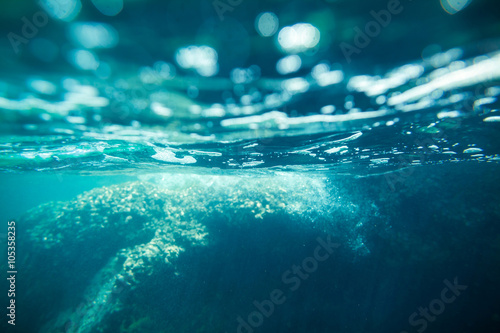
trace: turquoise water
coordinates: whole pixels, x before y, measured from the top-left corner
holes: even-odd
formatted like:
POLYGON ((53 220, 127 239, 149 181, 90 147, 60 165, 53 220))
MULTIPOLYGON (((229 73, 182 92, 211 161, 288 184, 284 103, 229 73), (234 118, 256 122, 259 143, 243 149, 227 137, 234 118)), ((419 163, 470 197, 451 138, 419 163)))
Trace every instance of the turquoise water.
POLYGON ((500 29, 496 3, 487 0, 379 1, 223 1, 43 0, 38 3, 27 0, 0 6, 1 29, 0 126, 0 240, 5 256, 0 262, 5 309, 1 332, 309 332, 464 332, 499 332, 500 226, 500 114, 500 29))

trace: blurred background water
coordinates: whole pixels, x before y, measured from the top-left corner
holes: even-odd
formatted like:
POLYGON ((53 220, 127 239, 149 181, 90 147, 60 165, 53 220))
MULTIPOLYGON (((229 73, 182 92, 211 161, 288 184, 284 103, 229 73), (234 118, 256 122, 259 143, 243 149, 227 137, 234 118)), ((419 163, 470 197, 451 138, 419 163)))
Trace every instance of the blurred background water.
POLYGON ((26 271, 19 296, 18 331, 77 332, 254 332, 366 332, 409 331, 497 332, 500 324, 498 276, 500 240, 498 225, 500 138, 498 109, 500 90, 500 25, 498 5, 490 0, 257 1, 243 0, 22 0, 0 4, 0 73, 0 219, 19 221, 19 257, 26 271), (314 251, 316 238, 329 236, 345 246, 335 259, 326 263, 299 293, 286 294, 289 301, 272 316, 261 315, 263 323, 251 325, 254 300, 267 298, 294 261, 300 262, 314 251), (456 275, 469 288, 435 320, 420 315, 409 321, 413 311, 439 296, 445 279, 452 283, 456 275), (52 257, 54 271, 68 270, 57 293, 43 266, 52 257), (61 298, 40 305, 53 292, 61 298), (82 255, 93 259, 77 264, 82 255), (148 311, 138 310, 146 302, 148 311))

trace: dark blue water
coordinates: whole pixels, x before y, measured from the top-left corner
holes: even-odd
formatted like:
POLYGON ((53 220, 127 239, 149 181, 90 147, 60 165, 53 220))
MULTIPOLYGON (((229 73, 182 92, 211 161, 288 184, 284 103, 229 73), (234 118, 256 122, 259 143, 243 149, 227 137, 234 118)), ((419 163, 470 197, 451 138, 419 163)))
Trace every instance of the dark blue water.
POLYGON ((500 21, 496 2, 485 0, 377 1, 239 1, 25 0, 1 4, 0 151, 0 241, 5 256, 0 261, 4 310, 1 332, 196 332, 419 333, 426 332, 500 332, 500 124, 499 108, 500 82, 500 21))

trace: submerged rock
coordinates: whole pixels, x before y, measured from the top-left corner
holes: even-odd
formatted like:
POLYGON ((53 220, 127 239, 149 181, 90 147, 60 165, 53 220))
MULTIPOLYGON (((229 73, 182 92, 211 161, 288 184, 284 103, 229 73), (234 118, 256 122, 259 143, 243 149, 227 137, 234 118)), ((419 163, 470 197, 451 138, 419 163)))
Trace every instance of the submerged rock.
MULTIPOLYGON (((281 225, 282 231, 294 229, 298 233, 302 229, 347 238, 354 233, 360 221, 353 218, 358 212, 357 205, 340 201, 334 188, 329 188, 325 179, 300 176, 258 177, 253 179, 238 177, 179 176, 172 178, 154 177, 155 183, 139 181, 95 189, 80 195, 72 201, 47 203, 30 210, 21 221, 27 228, 30 252, 26 259, 29 275, 35 276, 41 268, 40 263, 44 257, 52 258, 51 268, 61 273, 64 300, 53 308, 65 306, 67 310, 59 313, 44 323, 41 332, 93 332, 106 326, 111 314, 122 310, 132 290, 154 281, 160 276, 167 282, 178 274, 179 258, 188 251, 187 259, 202 255, 216 244, 232 242, 231 237, 242 237, 252 229, 264 231, 281 225), (81 285, 88 286, 81 291, 81 285)), ((41 277, 33 294, 47 292, 49 277, 41 277)), ((351 237, 358 242, 352 246, 359 247, 359 237, 351 237)))
MULTIPOLYGON (((254 320, 256 311, 279 290, 286 302, 275 305, 273 316, 263 318, 262 331, 361 332, 372 327, 395 331, 404 329, 422 294, 427 302, 440 290, 443 279, 458 279, 478 291, 473 303, 478 304, 489 298, 498 277, 498 192, 497 166, 492 165, 477 172, 477 165, 458 165, 415 168, 396 188, 390 186, 387 176, 328 178, 316 175, 231 176, 159 175, 134 182, 94 189, 68 202, 47 203, 30 210, 17 224, 20 273, 16 303, 21 317, 18 328, 24 332, 235 332, 242 321, 254 320), (331 254, 323 261, 313 261, 319 240, 332 245, 331 254), (319 323, 317 327, 309 327, 312 321, 319 323)), ((448 307, 451 317, 463 315, 459 307, 448 307)), ((450 322, 432 323, 440 329, 450 322)), ((496 297, 487 306, 493 308, 496 297)))

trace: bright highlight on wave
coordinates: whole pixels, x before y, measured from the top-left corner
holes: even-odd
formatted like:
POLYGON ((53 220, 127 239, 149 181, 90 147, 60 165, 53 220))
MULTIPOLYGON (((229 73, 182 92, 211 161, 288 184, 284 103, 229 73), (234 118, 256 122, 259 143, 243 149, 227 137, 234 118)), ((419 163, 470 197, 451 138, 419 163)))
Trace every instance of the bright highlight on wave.
POLYGON ((397 68, 390 72, 383 78, 376 76, 361 75, 352 77, 349 81, 347 88, 352 91, 364 92, 368 97, 378 96, 383 94, 390 90, 401 86, 413 79, 420 77, 424 71, 424 67, 419 64, 408 64, 401 67, 397 68))
POLYGON ((297 55, 290 55, 279 60, 276 65, 276 69, 279 74, 284 75, 296 72, 297 71, 301 68, 302 63, 301 58, 297 55))
POLYGON ((277 32, 279 25, 279 20, 277 16, 273 13, 269 12, 264 12, 266 13, 262 13, 256 18, 255 25, 257 32, 263 37, 268 37, 272 36, 277 32))
POLYGON ((292 26, 288 26, 283 28, 279 33, 278 37, 278 41, 283 51, 290 53, 297 53, 305 51, 314 47, 319 43, 320 39, 320 32, 317 28, 312 25, 308 23, 299 23, 292 26))
POLYGON ((441 4, 441 5, 446 12, 452 15, 457 13, 462 10, 470 4, 472 0, 440 0, 441 4))
POLYGON ((208 46, 203 45, 201 46, 189 46, 184 48, 180 48, 176 53, 175 57, 177 62, 179 66, 185 69, 194 69, 198 74, 202 76, 209 77, 216 75, 218 72, 218 55, 215 49, 208 46))
POLYGON ((481 61, 476 62, 465 68, 450 72, 427 83, 415 87, 389 98, 388 103, 391 106, 397 105, 403 103, 411 102, 430 94, 437 90, 448 91, 470 86, 484 82, 499 80, 500 76, 500 54, 496 54, 490 58, 486 58, 481 61))
POLYGON ((248 68, 235 68, 231 71, 230 76, 231 79, 234 84, 247 84, 253 81, 254 81, 260 77, 261 71, 260 67, 256 65, 253 65, 248 68))
POLYGON ((41 0, 40 4, 45 11, 52 17, 64 21, 69 22, 76 18, 80 12, 82 5, 80 0, 41 0))
POLYGON ((322 87, 339 83, 344 79, 344 75, 342 70, 336 70, 330 71, 330 66, 324 63, 320 63, 313 68, 311 72, 312 77, 316 80, 319 86, 322 87))
POLYGON ((69 62, 73 64, 76 67, 82 70, 96 70, 99 66, 100 62, 96 54, 90 51, 86 50, 78 49, 80 50, 71 50, 68 54, 68 58, 69 62))
POLYGON ((46 95, 53 95, 57 92, 57 88, 56 85, 48 81, 40 79, 32 78, 31 78, 27 80, 27 84, 33 91, 46 95))
POLYGON ((109 16, 114 16, 118 14, 122 11, 123 7, 123 0, 92 0, 92 2, 97 9, 104 15, 109 16))
POLYGON ((113 27, 107 24, 94 22, 78 22, 71 25, 69 29, 69 36, 73 42, 87 49, 100 48, 111 48, 117 45, 118 39, 118 33, 113 27))

